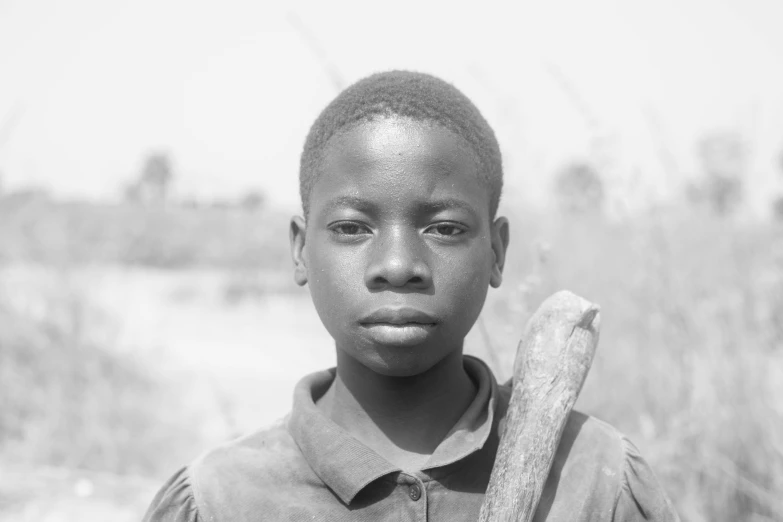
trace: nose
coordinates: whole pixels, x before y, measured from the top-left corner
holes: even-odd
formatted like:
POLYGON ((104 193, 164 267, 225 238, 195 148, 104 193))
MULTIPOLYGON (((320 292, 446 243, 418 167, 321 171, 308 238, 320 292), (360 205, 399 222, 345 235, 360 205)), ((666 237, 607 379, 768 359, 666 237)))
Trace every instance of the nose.
POLYGON ((431 270, 426 260, 425 247, 417 231, 396 230, 379 237, 371 247, 372 251, 365 274, 365 283, 370 290, 381 290, 387 288, 408 288, 414 290, 424 290, 432 286, 432 275, 431 270))

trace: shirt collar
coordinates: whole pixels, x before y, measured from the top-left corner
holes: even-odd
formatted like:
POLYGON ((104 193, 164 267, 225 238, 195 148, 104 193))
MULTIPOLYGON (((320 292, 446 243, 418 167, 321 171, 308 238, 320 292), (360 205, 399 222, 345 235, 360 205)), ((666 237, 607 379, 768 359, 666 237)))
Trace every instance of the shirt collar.
MULTIPOLYGON (((303 377, 296 386, 288 430, 315 474, 348 505, 363 488, 378 478, 401 470, 360 442, 320 412, 315 405, 314 397, 321 397, 335 377, 336 369, 332 368, 303 377)), ((424 466, 424 470, 440 467, 459 461, 483 447, 492 429, 497 392, 497 383, 487 365, 475 357, 464 356, 464 368, 479 389, 473 401, 444 439, 424 466)))

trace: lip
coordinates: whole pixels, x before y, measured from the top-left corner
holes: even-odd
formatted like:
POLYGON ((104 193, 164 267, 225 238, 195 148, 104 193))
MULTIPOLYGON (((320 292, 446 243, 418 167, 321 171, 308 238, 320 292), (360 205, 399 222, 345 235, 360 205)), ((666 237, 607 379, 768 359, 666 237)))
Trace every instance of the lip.
POLYGON ((433 326, 438 323, 437 319, 429 314, 420 310, 408 307, 383 307, 369 313, 360 319, 359 323, 365 326, 381 325, 402 326, 414 326, 418 325, 427 326, 433 326))
POLYGON ((365 334, 375 343, 386 346, 405 347, 414 347, 426 341, 437 327, 438 321, 435 317, 418 309, 407 307, 383 307, 373 311, 361 318, 359 322, 365 334))

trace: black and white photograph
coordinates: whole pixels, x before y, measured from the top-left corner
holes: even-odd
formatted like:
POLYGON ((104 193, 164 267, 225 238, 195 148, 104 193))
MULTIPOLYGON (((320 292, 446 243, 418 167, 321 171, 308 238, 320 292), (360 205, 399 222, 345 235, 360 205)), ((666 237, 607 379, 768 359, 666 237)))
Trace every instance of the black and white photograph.
POLYGON ((783 522, 783 3, 779 0, 569 0, 504 2, 255 0, 0 0, 0 522, 414 522, 783 522))

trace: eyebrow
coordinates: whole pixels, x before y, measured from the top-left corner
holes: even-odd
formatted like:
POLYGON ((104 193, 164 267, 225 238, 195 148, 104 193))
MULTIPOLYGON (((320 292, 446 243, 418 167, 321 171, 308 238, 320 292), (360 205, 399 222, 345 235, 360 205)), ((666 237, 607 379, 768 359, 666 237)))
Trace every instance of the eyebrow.
POLYGON ((475 215, 475 211, 472 206, 463 200, 455 198, 446 198, 424 203, 421 205, 422 209, 428 213, 435 213, 444 210, 457 209, 462 210, 475 215))
POLYGON ((359 197, 346 195, 337 197, 330 200, 325 204, 324 209, 327 211, 332 211, 341 208, 349 207, 364 212, 375 210, 376 205, 370 201, 359 197))
MULTIPOLYGON (((446 198, 433 201, 427 201, 420 204, 418 209, 428 214, 434 214, 441 211, 455 209, 462 210, 476 216, 476 210, 468 203, 463 200, 456 198, 446 198)), ((355 196, 346 195, 334 198, 328 201, 325 205, 325 210, 332 211, 341 208, 351 208, 363 212, 371 212, 378 208, 376 204, 366 199, 355 196)))

